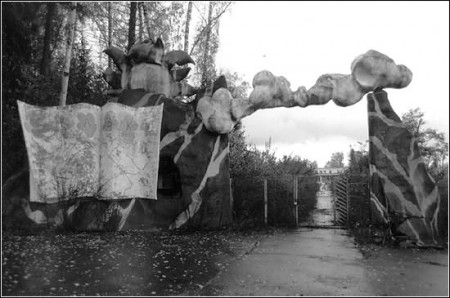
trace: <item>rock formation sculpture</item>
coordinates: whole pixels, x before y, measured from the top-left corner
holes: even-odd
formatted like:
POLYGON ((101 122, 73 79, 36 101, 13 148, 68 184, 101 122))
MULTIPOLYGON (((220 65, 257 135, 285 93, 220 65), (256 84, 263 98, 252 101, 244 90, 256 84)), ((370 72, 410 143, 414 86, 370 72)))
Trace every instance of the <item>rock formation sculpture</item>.
POLYGON ((398 65, 389 57, 374 50, 369 50, 368 52, 357 57, 351 64, 351 74, 347 75, 341 74, 326 74, 319 77, 315 85, 308 90, 304 87, 299 87, 295 92, 291 91, 289 82, 282 76, 276 76, 268 71, 262 71, 256 74, 253 79, 253 90, 248 98, 242 98, 234 99, 227 89, 218 90, 211 96, 206 96, 200 99, 197 106, 197 111, 202 119, 205 126, 208 130, 220 133, 228 133, 238 121, 260 109, 280 107, 306 107, 310 105, 322 105, 328 103, 331 99, 337 105, 345 107, 359 102, 365 94, 376 89, 391 88, 404 88, 411 82, 412 73, 405 65, 398 65))
POLYGON ((438 190, 433 179, 427 171, 416 141, 410 132, 403 125, 400 119, 391 107, 386 92, 381 90, 368 95, 369 136, 370 146, 370 163, 369 167, 370 173, 372 216, 374 222, 391 224, 399 231, 405 234, 419 245, 433 245, 440 244, 440 234, 438 220, 440 201, 438 190))
POLYGON ((191 96, 196 94, 196 89, 182 80, 188 75, 190 68, 174 69, 175 65, 183 66, 189 63, 195 63, 192 59, 186 52, 178 50, 169 52, 165 54, 163 42, 158 38, 154 44, 151 40, 146 40, 139 42, 132 46, 127 55, 117 47, 108 48, 104 51, 114 62, 120 72, 116 72, 109 68, 103 72, 103 76, 108 83, 115 90, 111 94, 119 94, 121 90, 130 89, 143 89, 149 93, 162 94, 169 98, 174 98, 180 96, 191 96), (120 76, 120 86, 118 84, 120 76))

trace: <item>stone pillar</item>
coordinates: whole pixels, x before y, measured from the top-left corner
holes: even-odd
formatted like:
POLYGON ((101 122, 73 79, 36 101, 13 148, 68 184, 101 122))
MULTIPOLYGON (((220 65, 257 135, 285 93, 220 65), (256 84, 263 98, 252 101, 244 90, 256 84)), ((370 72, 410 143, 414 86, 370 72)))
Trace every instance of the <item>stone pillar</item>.
POLYGON ((427 171, 416 141, 412 135, 403 125, 401 120, 391 107, 386 92, 382 90, 368 94, 369 140, 370 138, 369 160, 372 216, 374 223, 386 223, 392 219, 397 226, 397 230, 405 234, 419 245, 435 245, 440 244, 438 229, 439 193, 434 181, 427 171))

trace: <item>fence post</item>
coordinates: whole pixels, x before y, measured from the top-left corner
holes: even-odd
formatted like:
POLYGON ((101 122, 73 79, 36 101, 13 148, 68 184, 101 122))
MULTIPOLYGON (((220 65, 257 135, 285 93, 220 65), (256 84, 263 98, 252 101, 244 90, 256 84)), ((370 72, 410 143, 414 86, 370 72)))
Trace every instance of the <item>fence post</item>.
POLYGON ((293 193, 294 197, 294 208, 295 224, 297 228, 298 226, 298 176, 294 176, 294 189, 293 193))
POLYGON ((331 183, 331 194, 333 202, 334 224, 337 225, 336 208, 336 196, 335 183, 336 177, 333 177, 331 183))
POLYGON ((234 179, 230 178, 230 204, 232 219, 232 221, 234 221, 233 214, 234 214, 233 209, 234 200, 233 195, 233 190, 232 186, 233 180, 234 179))
POLYGON ((367 187, 368 195, 366 195, 366 200, 368 199, 369 218, 369 223, 372 224, 372 220, 371 203, 371 184, 370 177, 369 175, 367 182, 367 187))
POLYGON ((267 188, 267 178, 265 178, 264 181, 264 223, 267 224, 268 212, 268 205, 267 188))
POLYGON ((349 178, 347 177, 345 177, 346 187, 346 204, 347 208, 346 217, 347 227, 351 226, 350 225, 349 223, 350 211, 349 193, 349 178))

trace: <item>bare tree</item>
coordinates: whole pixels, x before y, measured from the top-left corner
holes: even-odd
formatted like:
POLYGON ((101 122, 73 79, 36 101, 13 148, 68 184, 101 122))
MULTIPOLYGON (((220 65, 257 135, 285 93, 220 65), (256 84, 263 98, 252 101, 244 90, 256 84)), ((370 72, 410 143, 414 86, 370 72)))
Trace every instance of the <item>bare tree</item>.
POLYGON ((225 2, 222 9, 216 13, 216 15, 209 20, 211 21, 207 23, 199 33, 197 34, 191 49, 189 52, 190 55, 194 54, 193 53, 195 48, 202 39, 203 35, 208 31, 208 28, 212 28, 219 20, 222 15, 226 12, 232 3, 233 2, 225 2))
POLYGON ((73 43, 75 30, 76 18, 76 14, 77 2, 72 2, 70 6, 70 10, 68 22, 67 27, 67 36, 66 47, 65 62, 63 71, 62 84, 62 88, 60 96, 60 105, 65 107, 66 103, 67 93, 69 77, 70 65, 72 54, 73 43))
POLYGON ((142 8, 142 2, 138 2, 138 8, 139 24, 139 41, 142 41, 143 39, 143 25, 142 8))
POLYGON ((128 41, 128 50, 133 46, 136 40, 136 18, 137 6, 137 2, 131 2, 130 5, 130 13, 129 22, 128 41))
POLYGON ((153 40, 154 42, 154 36, 153 38, 152 32, 150 28, 148 14, 147 9, 144 3, 142 2, 141 1, 141 5, 144 17, 144 23, 147 30, 148 35, 149 39, 153 40))
MULTIPOLYGON (((111 6, 111 2, 108 2, 108 48, 111 48, 112 44, 112 15, 111 6)), ((112 62, 111 58, 108 58, 108 67, 110 67, 112 66, 112 62)))
POLYGON ((184 47, 184 51, 187 52, 188 52, 189 48, 189 32, 191 19, 192 9, 193 4, 192 1, 189 1, 188 6, 186 19, 185 30, 184 47))
POLYGON ((201 82, 204 87, 205 85, 206 87, 208 78, 207 71, 207 64, 206 62, 208 58, 209 52, 209 47, 211 35, 212 25, 211 21, 212 19, 212 14, 214 2, 210 0, 209 4, 208 19, 206 27, 206 36, 204 44, 203 61, 202 77, 201 82))
POLYGON ((50 44, 53 38, 53 30, 52 25, 54 17, 56 12, 57 6, 57 2, 48 2, 47 5, 47 9, 46 20, 44 40, 43 49, 43 53, 40 68, 40 73, 45 76, 48 75, 51 59, 51 55, 50 44))

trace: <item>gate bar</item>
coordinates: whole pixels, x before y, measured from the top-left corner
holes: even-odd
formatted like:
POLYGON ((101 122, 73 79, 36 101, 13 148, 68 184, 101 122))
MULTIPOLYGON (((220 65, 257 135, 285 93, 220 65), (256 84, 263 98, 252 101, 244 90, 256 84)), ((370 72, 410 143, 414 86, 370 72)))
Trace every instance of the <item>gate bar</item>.
POLYGON ((293 191, 294 197, 294 210, 295 222, 297 228, 298 226, 298 176, 294 176, 294 193, 293 191))
POLYGON ((337 204, 336 191, 335 189, 336 185, 335 177, 333 177, 332 180, 331 191, 332 189, 331 195, 332 193, 333 206, 334 220, 334 224, 337 225, 337 221, 336 212, 337 204))
POLYGON ((267 188, 267 180, 265 177, 264 182, 264 223, 267 224, 268 210, 268 205, 267 188))

